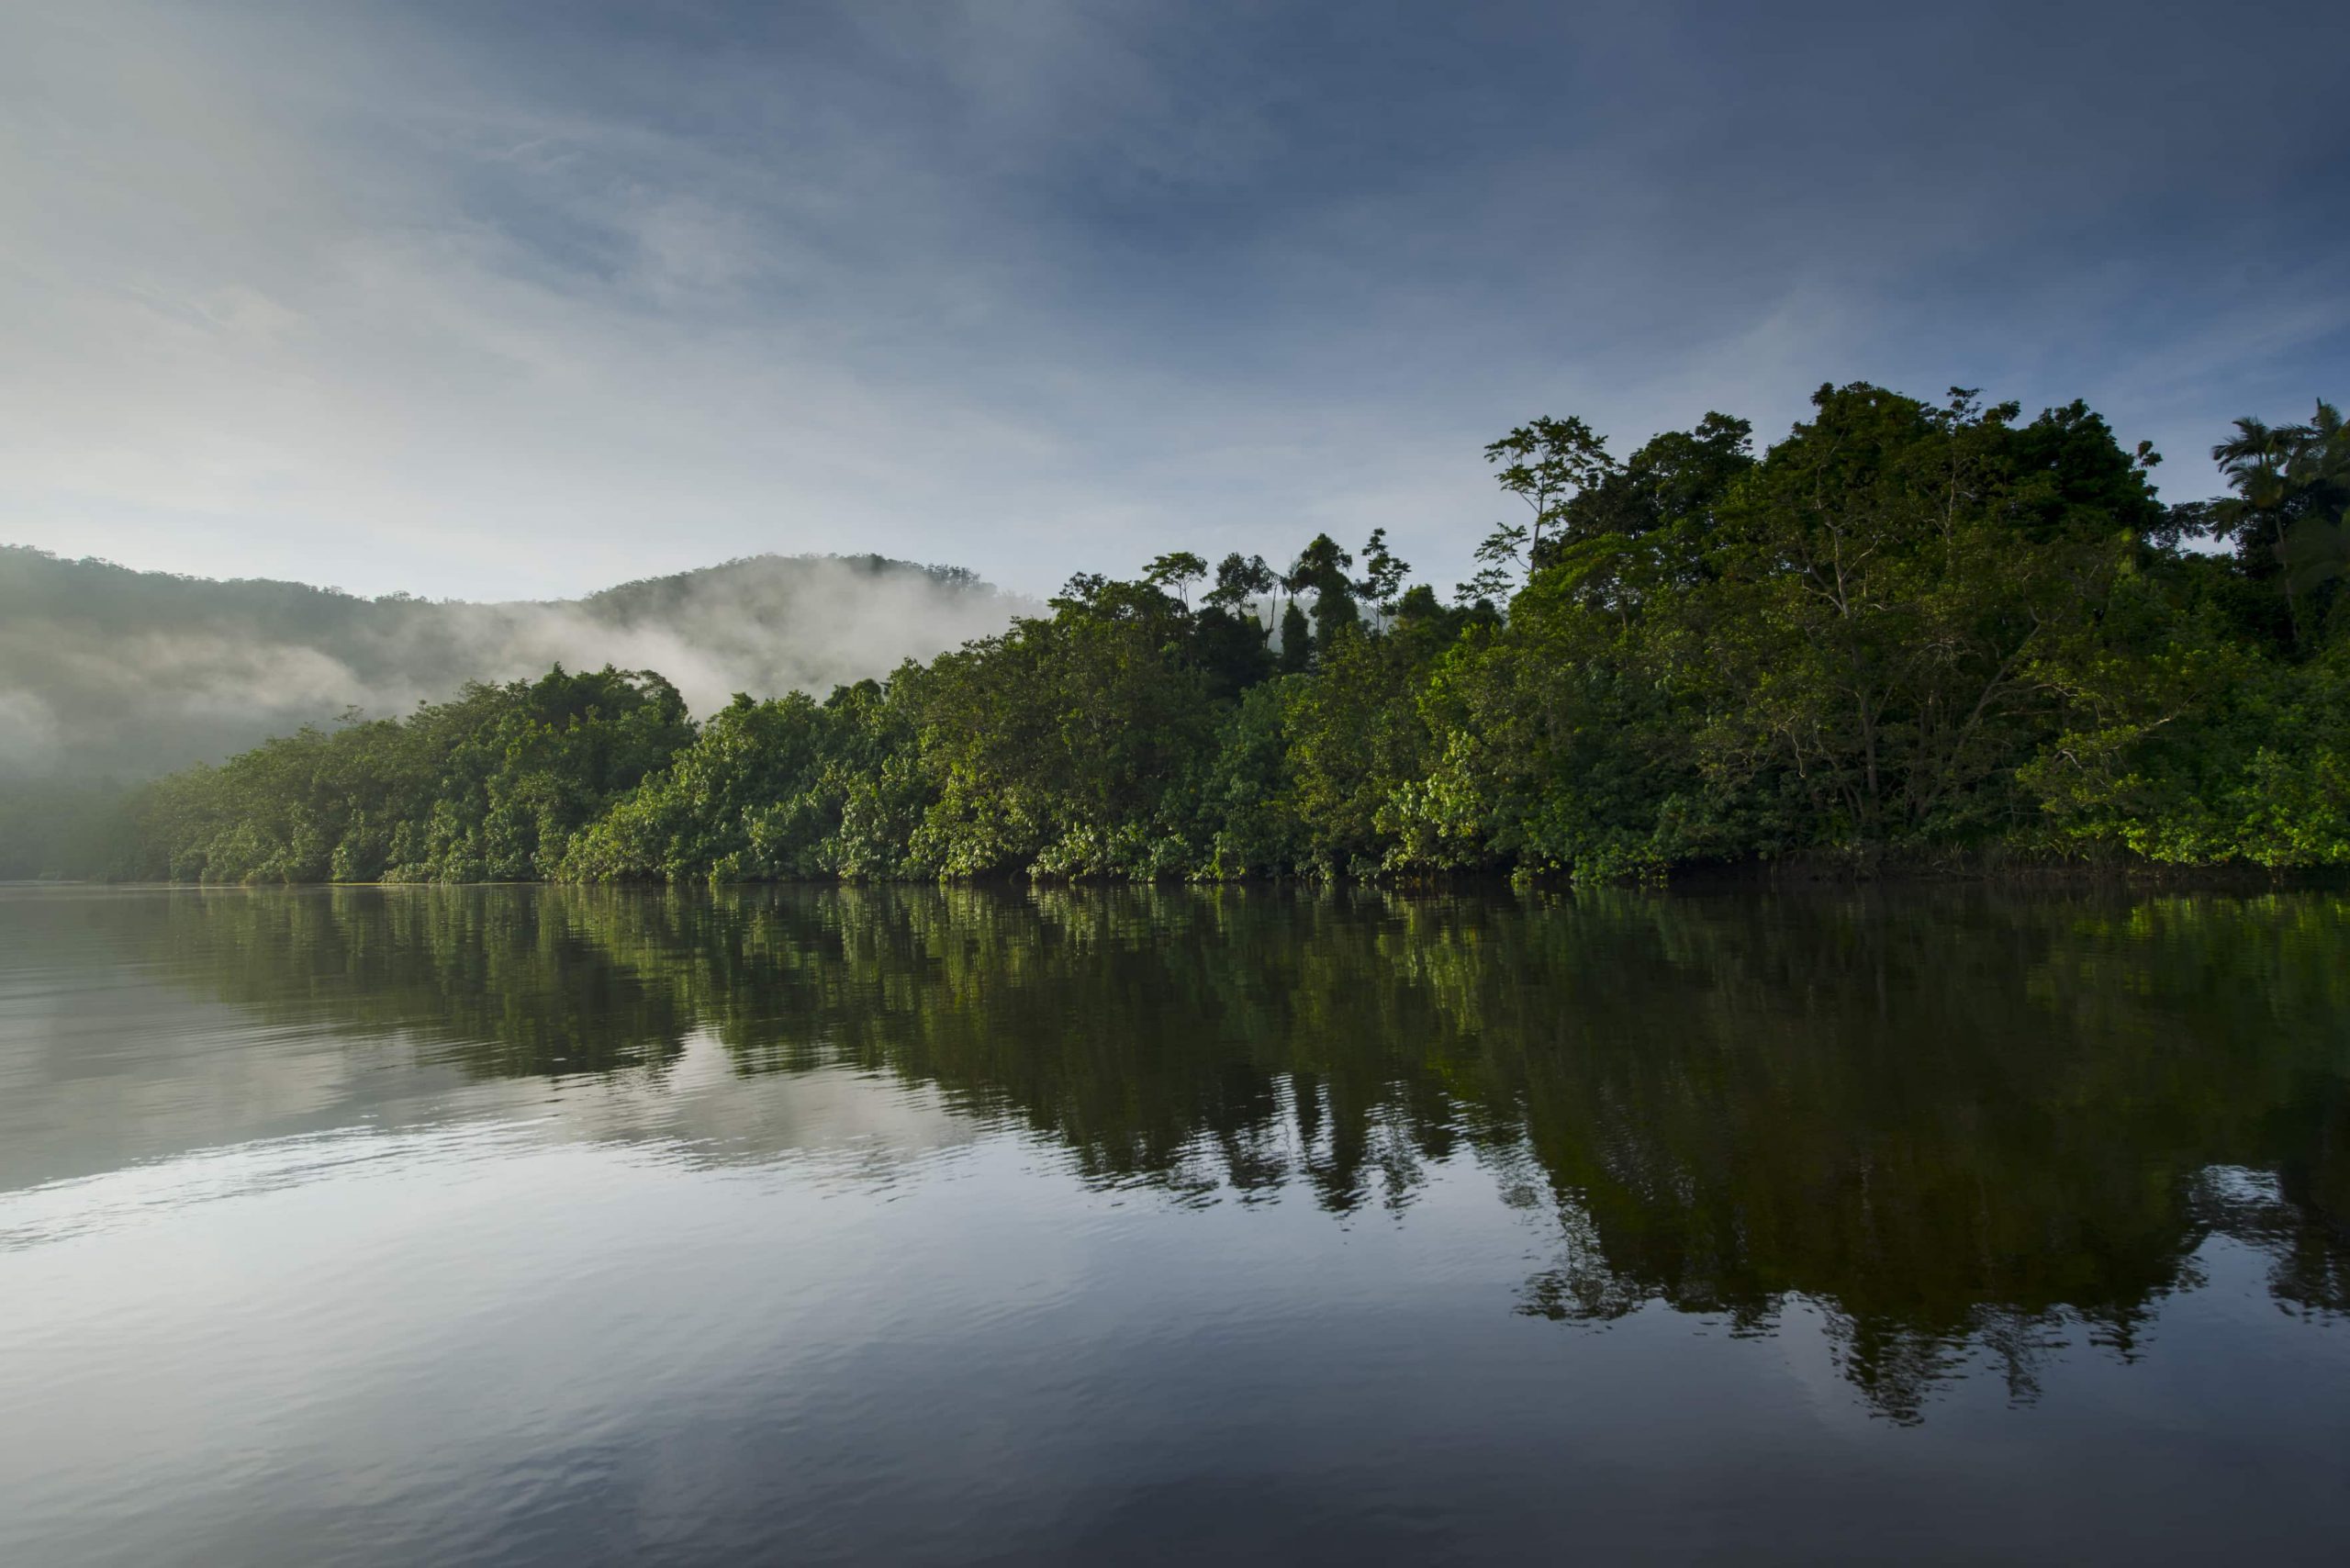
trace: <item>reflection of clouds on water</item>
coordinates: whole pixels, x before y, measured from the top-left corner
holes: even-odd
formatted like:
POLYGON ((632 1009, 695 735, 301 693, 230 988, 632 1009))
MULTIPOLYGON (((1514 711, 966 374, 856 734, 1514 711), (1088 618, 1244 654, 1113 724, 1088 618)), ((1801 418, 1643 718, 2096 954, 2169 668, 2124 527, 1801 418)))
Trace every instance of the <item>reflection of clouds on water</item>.
POLYGON ((463 1081, 459 1075, 370 1070, 381 1064, 344 1034, 270 1022, 187 984, 159 963, 131 910, 151 906, 157 896, 27 889, 0 896, 0 1192, 196 1149, 333 1129, 373 1115, 380 1100, 406 1102, 463 1081))
POLYGON ((553 1124, 573 1137, 660 1146, 665 1159, 708 1165, 759 1164, 783 1159, 813 1164, 830 1180, 886 1180, 903 1167, 967 1145, 983 1134, 984 1127, 951 1111, 933 1086, 903 1085, 868 1074, 839 1070, 814 1071, 789 1079, 745 1080, 713 1036, 697 1033, 663 1073, 636 1075, 627 1092, 613 1092, 595 1079, 569 1081, 549 1105, 553 1124))
POLYGON ((402 1168, 434 1170, 504 1159, 530 1141, 529 1124, 463 1124, 394 1135, 360 1127, 199 1151, 146 1164, 46 1184, 0 1196, 0 1250, 25 1249, 173 1221, 193 1207, 243 1199, 337 1179, 383 1175, 396 1180, 402 1168))
MULTIPOLYGON (((668 1074, 636 1072, 544 1085, 503 1081, 450 1087, 431 1095, 365 1098, 371 1080, 387 1076, 379 1067, 330 1081, 315 1056, 291 1059, 305 1118, 364 1116, 364 1123, 187 1152, 0 1193, 0 1251, 168 1220, 187 1207, 353 1177, 397 1179, 403 1171, 493 1164, 532 1148, 577 1143, 621 1146, 626 1159, 693 1167, 790 1165, 800 1179, 869 1191, 909 1178, 926 1163, 984 1137, 984 1127, 943 1107, 935 1092, 840 1070, 746 1083, 733 1073, 723 1051, 706 1036, 696 1036, 668 1074)), ((168 1105, 140 1118, 150 1137, 218 1125, 229 1108, 208 1096, 234 1097, 256 1074, 248 1070, 207 1080, 179 1079, 168 1105)), ((273 1119, 291 1102, 280 1095, 254 1111, 273 1119)), ((403 1051, 407 1044, 393 1036, 375 1042, 375 1049, 403 1051)))

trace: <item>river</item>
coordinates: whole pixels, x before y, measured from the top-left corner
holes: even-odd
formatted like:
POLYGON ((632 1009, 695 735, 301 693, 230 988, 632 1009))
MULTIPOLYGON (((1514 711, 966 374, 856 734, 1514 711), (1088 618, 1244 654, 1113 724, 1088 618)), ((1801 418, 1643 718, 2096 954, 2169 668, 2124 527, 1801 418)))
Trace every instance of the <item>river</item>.
POLYGON ((1681 895, 901 889, 674 892, 525 888, 264 890, 11 888, 0 897, 0 1558, 23 1565, 1113 1562, 2338 1562, 2350 1521, 2350 899, 1927 890, 1681 895))

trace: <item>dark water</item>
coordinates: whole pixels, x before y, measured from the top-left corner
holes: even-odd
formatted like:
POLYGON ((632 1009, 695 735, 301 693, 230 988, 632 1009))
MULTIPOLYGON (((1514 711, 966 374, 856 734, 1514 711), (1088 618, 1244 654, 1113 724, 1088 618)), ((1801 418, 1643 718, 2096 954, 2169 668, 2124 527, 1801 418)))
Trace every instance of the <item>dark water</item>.
POLYGON ((1556 898, 891 890, 708 896, 498 890, 233 892, 0 890, 0 1562, 13 1565, 1077 1561, 2343 1561, 2350 1532, 2350 900, 1869 896, 1556 898))

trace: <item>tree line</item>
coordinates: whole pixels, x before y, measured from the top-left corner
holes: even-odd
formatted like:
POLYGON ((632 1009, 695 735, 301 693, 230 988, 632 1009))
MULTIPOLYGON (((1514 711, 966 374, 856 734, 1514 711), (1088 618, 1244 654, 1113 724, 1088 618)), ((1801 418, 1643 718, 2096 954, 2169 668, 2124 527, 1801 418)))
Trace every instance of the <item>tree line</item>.
POLYGON ((1369 878, 1478 872, 1605 879, 1659 878, 1689 868, 1797 860, 1864 869, 1954 859, 2311 868, 2350 863, 2350 439, 2330 404, 2302 425, 2242 420, 2214 450, 2229 495, 2165 507, 2149 481, 2157 454, 2128 448, 2081 402, 2031 418, 1961 388, 1934 403, 1858 384, 1819 388, 1811 417, 1758 455, 1748 422, 1716 413, 1617 458, 1582 420, 1537 419, 1484 453, 1516 512, 1479 545, 1473 577, 1441 596, 1373 532, 1359 551, 1320 533, 1281 569, 1259 555, 1163 554, 1130 580, 1080 573, 1036 616, 883 680, 733 703, 698 724, 661 676, 608 668, 466 689, 409 715, 306 731, 138 791, 104 872, 202 881, 1369 878))

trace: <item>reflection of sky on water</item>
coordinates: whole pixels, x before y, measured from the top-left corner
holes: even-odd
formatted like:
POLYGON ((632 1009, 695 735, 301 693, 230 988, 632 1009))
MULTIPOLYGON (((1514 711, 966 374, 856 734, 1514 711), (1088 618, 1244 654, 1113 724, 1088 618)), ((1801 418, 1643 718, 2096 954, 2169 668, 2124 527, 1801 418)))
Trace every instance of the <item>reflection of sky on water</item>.
MULTIPOLYGON (((573 1143, 620 1144, 648 1164, 714 1165, 791 1162, 825 1182, 884 1187, 983 1135, 983 1126, 946 1110, 934 1088, 889 1084, 872 1075, 843 1070, 744 1081, 714 1041, 698 1036, 667 1071, 576 1081, 462 1082, 368 1100, 348 1091, 365 1086, 296 1068, 316 1092, 303 1117, 357 1116, 328 1129, 201 1149, 0 1194, 0 1250, 166 1220, 179 1208, 384 1170, 495 1163, 542 1148, 573 1143)), ((183 1126, 214 1126, 245 1075, 195 1081, 224 1100, 207 1102, 184 1083, 172 1106, 189 1113, 183 1126)), ((181 1131, 168 1114, 151 1116, 149 1129, 174 1137, 181 1131)), ((283 1119, 282 1100, 270 1119, 283 1119)))
MULTIPOLYGON (((1469 1161, 1437 1167, 1406 1220, 1373 1212, 1339 1226, 1305 1203, 1197 1207, 1077 1183, 1035 1137, 1002 1128, 876 1170, 852 1136, 777 1162, 709 1164, 692 1143, 652 1137, 623 1106, 610 1142, 551 1116, 298 1137, 209 1152, 8 1197, 0 1227, 49 1226, 54 1243, 0 1253, 13 1329, 0 1357, 10 1408, 0 1544, 92 1547, 87 1562, 624 1561, 726 1552, 957 1560, 975 1537, 1076 1556, 1137 1540, 1231 1548, 1486 1549, 1583 1530, 1596 1550, 1722 1551, 1743 1540, 1855 1545, 2057 1562, 2087 1540, 2171 1556, 2217 1513, 2241 1522, 2247 1500, 2338 1496, 2338 1467, 2312 1438, 2346 1439, 2350 1344, 2283 1317, 2266 1303, 2257 1253, 2219 1239, 2196 1255, 2205 1286, 2162 1306, 2135 1357, 2045 1357, 2042 1400, 2020 1410, 1994 1368, 1950 1383, 1922 1428, 1874 1420, 1840 1370, 1833 1311, 1798 1300, 1759 1339, 1652 1305, 1581 1333, 1498 1309, 1546 1243, 1469 1161), (2002 1499, 1951 1535, 1956 1490, 2002 1499)), ((837 1100, 902 1101, 911 1091, 843 1074, 837 1100)), ((835 1126, 888 1126, 895 1110, 866 1105, 835 1126)))
MULTIPOLYGON (((260 926, 153 925, 130 894, 1 908, 0 1046, 1 1560, 119 1563, 967 1559, 1060 1557, 1503 1554, 1580 1542, 1601 1557, 2180 1559, 2225 1551, 2322 1562, 2350 1506, 2337 1459, 2350 1430, 2350 1336, 2340 1332, 2341 1262, 2305 1138, 2341 1092, 2278 991, 2272 1030, 2210 1081, 2245 1093, 2205 1120, 2285 1163, 2187 1167, 2163 1271, 2096 1229, 2115 1182, 2161 1180, 2204 1104, 2051 1112, 2012 1103, 1996 1072, 2089 1048, 2063 1026, 2154 1036, 2112 932, 2028 918, 1966 957, 2047 943, 2031 985, 2067 975, 2056 1033, 2020 1055, 1920 1061, 1825 1104, 1904 1130, 1902 1095, 1948 1094, 1950 1117, 2003 1116, 1998 1137, 1953 1146, 2018 1161, 1883 1183, 1882 1240, 1788 1228, 1821 1169, 1795 1103, 1744 1105, 1740 1056, 1658 1048, 1662 1077, 1622 1076, 1648 1058, 1596 1042, 1601 1120, 1564 1124, 1585 1101, 1539 1077, 1511 1099, 1473 1078, 1499 1046, 1306 1033, 1279 1047, 1172 1038, 1203 993, 1334 1006, 1368 975, 1439 972, 1444 954, 1521 940, 1516 913, 1402 939, 1393 922, 1247 925, 1172 992, 1141 980, 1195 962, 1123 913, 1124 944, 1036 934, 1027 982, 1097 1008, 1067 1040, 984 1026, 1047 1024, 992 967, 961 970, 925 947, 856 924, 758 961, 868 968, 845 993, 677 970, 675 1005, 607 974, 595 986, 674 1037, 638 1064, 583 1073, 432 1024, 431 987, 408 975, 394 1022, 370 1021, 364 975, 245 950, 260 926), (1947 1180, 2052 1226, 2043 1259, 1981 1259, 1897 1299, 1947 1180), (893 991, 928 1030, 850 1049, 785 1017, 801 995, 835 1008, 893 991), (1671 1135, 1729 1110, 1737 1175, 1751 1256, 1711 1251, 1715 1143, 1671 1135), (1129 1113, 1074 1073, 1132 1058, 1129 1113), (1335 1188, 1326 1174, 1348 1139, 1364 1175, 1335 1188), (2023 1178, 2066 1182, 2058 1193, 2000 1193, 2023 1178)), ((655 975, 726 934, 659 925, 563 929, 564 961, 655 975)), ((318 902, 341 956, 409 938, 359 901, 318 902)), ((1815 1051, 1793 1036, 1770 1058, 1825 1095, 1876 1047, 1815 1051)), ((533 925, 450 1016, 474 1021, 554 937, 533 925)), ((2266 973, 2238 954, 2215 966, 2217 997, 2266 973)), ((2135 1092, 2159 1096, 2192 1052, 2157 1058, 2135 1092)), ((1701 912, 1666 933, 1686 951, 1718 935, 1701 912)), ((1884 1138, 1859 1137, 1867 1161, 1902 1158, 1884 1138)))

